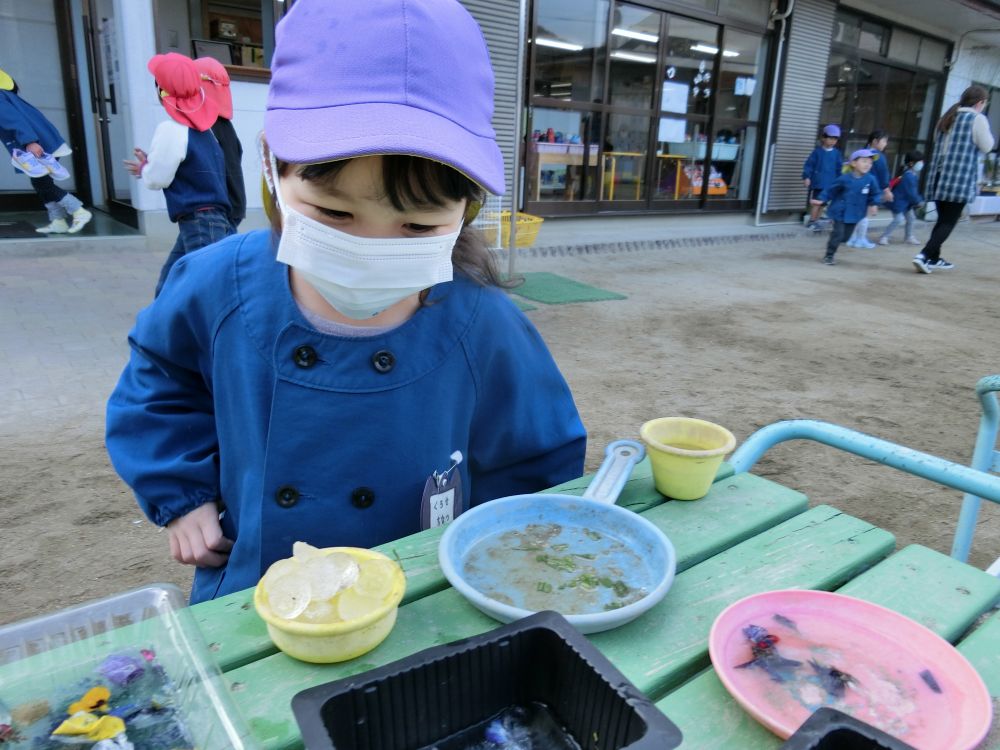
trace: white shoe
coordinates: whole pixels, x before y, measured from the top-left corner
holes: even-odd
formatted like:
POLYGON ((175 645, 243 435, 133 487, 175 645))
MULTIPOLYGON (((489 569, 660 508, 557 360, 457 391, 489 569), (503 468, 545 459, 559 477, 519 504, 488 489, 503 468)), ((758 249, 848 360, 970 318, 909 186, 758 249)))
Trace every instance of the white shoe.
POLYGON ((891 243, 889 243, 889 239, 886 237, 880 237, 878 240, 878 245, 883 246, 887 246, 891 243))
POLYGON ((916 245, 918 246, 924 244, 920 240, 915 237, 908 237, 905 241, 907 244, 916 245))
POLYGON ((852 239, 848 239, 845 243, 845 246, 854 248, 858 247, 856 241, 852 239))
POLYGON ((36 228, 36 232, 44 234, 55 234, 68 233, 70 228, 65 219, 60 218, 52 221, 46 226, 36 228))
POLYGON ((73 212, 72 217, 72 224, 68 229, 68 233, 78 233, 92 218, 92 213, 82 207, 73 212))

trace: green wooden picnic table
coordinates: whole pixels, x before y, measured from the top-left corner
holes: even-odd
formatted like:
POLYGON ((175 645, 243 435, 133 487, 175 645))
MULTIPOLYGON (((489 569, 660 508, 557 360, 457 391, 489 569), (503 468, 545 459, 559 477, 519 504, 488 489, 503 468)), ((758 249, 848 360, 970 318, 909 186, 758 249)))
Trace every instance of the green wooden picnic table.
MULTIPOLYGON (((712 622, 729 604, 750 594, 782 588, 833 590, 884 605, 915 619, 958 646, 980 672, 995 699, 1000 696, 1000 617, 984 618, 1000 598, 1000 579, 917 544, 896 552, 894 535, 826 504, 810 508, 805 495, 750 473, 735 474, 724 464, 708 496, 696 502, 667 501, 654 490, 648 460, 638 464, 618 503, 642 514, 665 532, 677 549, 677 580, 661 604, 627 625, 588 638, 684 732, 684 748, 776 748, 782 743, 742 710, 723 688, 710 665, 707 641, 712 622)), ((490 630, 499 625, 466 602, 445 580, 436 562, 440 528, 383 545, 379 549, 400 562, 407 576, 407 590, 393 631, 378 648, 352 661, 329 665, 304 664, 274 649, 247 590, 191 608, 231 691, 258 742, 265 748, 298 748, 303 746, 290 706, 291 696, 309 687, 371 669, 430 647, 490 630)), ((590 478, 584 477, 551 490, 581 495, 590 478)))

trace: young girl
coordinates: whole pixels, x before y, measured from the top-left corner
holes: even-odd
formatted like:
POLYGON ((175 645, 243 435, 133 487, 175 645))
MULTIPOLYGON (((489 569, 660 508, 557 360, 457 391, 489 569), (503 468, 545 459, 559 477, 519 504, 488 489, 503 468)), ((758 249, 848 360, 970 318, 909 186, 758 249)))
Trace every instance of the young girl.
MULTIPOLYGON (((869 134, 866 149, 873 152, 873 161, 872 168, 870 173, 878 184, 881 195, 881 202, 887 202, 892 200, 893 196, 889 187, 890 173, 884 152, 888 144, 889 136, 884 130, 876 129, 869 134)), ((877 246, 867 238, 868 228, 868 215, 858 221, 852 236, 845 244, 849 247, 871 249, 877 246)))
POLYGON ((868 149, 860 149, 852 153, 849 164, 850 171, 844 173, 828 188, 812 201, 813 205, 829 202, 828 215, 835 221, 822 262, 827 265, 836 265, 835 255, 840 243, 854 231, 856 225, 871 213, 877 210, 877 206, 881 201, 881 195, 876 180, 870 173, 876 152, 868 149))
POLYGON ((497 497, 537 491, 582 474, 586 435, 568 388, 535 328, 506 297, 480 235, 468 226, 485 191, 504 191, 504 164, 492 129, 493 75, 481 30, 456 0, 368 0, 363 3, 298 0, 278 26, 265 126, 264 170, 270 184, 273 231, 234 236, 179 260, 155 303, 140 314, 131 336, 132 357, 108 403, 107 444, 113 463, 153 522, 167 527, 174 558, 196 566, 193 603, 253 586, 271 563, 290 554, 292 542, 371 547, 446 521, 466 508, 497 497))
POLYGON ((156 126, 149 152, 134 148, 135 160, 124 160, 127 171, 144 182, 148 189, 163 191, 170 220, 178 224, 178 237, 160 272, 154 295, 159 294, 172 267, 181 256, 220 240, 233 233, 229 217, 231 206, 228 194, 224 153, 211 129, 219 114, 214 97, 206 95, 198 69, 191 59, 177 53, 157 54, 147 64, 155 79, 158 99, 170 118, 156 126))
POLYGON ((924 161, 924 153, 917 151, 912 151, 905 155, 903 168, 894 187, 892 187, 893 200, 886 205, 893 212, 893 218, 879 239, 877 244, 885 246, 889 244, 889 239, 894 229, 905 221, 905 242, 914 245, 922 245, 921 241, 916 238, 914 234, 915 213, 914 208, 925 202, 919 191, 919 174, 923 167, 924 161))

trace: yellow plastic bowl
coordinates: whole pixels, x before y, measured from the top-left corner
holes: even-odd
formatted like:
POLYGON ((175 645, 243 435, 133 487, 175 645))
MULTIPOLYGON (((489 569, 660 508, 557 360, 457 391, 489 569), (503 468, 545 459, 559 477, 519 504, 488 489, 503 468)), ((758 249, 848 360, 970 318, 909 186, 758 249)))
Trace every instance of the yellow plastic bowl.
POLYGON ((371 559, 384 559, 394 563, 395 576, 391 591, 382 606, 360 618, 329 624, 298 622, 279 617, 271 611, 260 583, 256 586, 253 599, 256 610, 266 624, 270 638, 281 651, 299 660, 316 663, 332 663, 353 659, 373 649, 387 637, 395 624, 398 608, 406 587, 405 575, 400 567, 384 554, 368 549, 348 547, 323 548, 323 553, 342 552, 349 554, 359 562, 371 559))
POLYGON ((707 494, 725 456, 734 449, 736 441, 731 432, 725 428, 704 420, 680 417, 668 417, 647 421, 640 429, 640 436, 647 448, 656 489, 665 496, 680 500, 692 500, 699 499, 707 494))

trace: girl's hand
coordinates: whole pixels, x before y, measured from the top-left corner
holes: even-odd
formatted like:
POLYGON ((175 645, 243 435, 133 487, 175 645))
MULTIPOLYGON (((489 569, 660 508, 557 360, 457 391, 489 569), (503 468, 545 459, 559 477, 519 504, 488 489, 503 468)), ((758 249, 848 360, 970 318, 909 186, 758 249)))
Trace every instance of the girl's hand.
POLYGON ((883 189, 882 199, 883 197, 883 202, 889 202, 893 200, 893 194, 889 188, 883 189))
POLYGON ((206 503, 167 524, 171 553, 172 557, 179 562, 202 567, 220 567, 228 563, 228 554, 234 543, 223 535, 219 518, 219 510, 215 503, 206 503))
POLYGON ((868 213, 869 217, 876 217, 878 213, 878 206, 874 205, 870 205, 868 209, 868 213))
POLYGON ((45 153, 43 148, 38 142, 33 142, 25 145, 25 149, 31 153, 36 157, 41 158, 45 153))
POLYGON ((813 205, 819 206, 823 205, 823 201, 822 201, 818 199, 810 199, 810 204, 813 205))
POLYGON ((811 180, 808 178, 803 179, 803 181, 805 187, 809 188, 811 184, 811 180))

